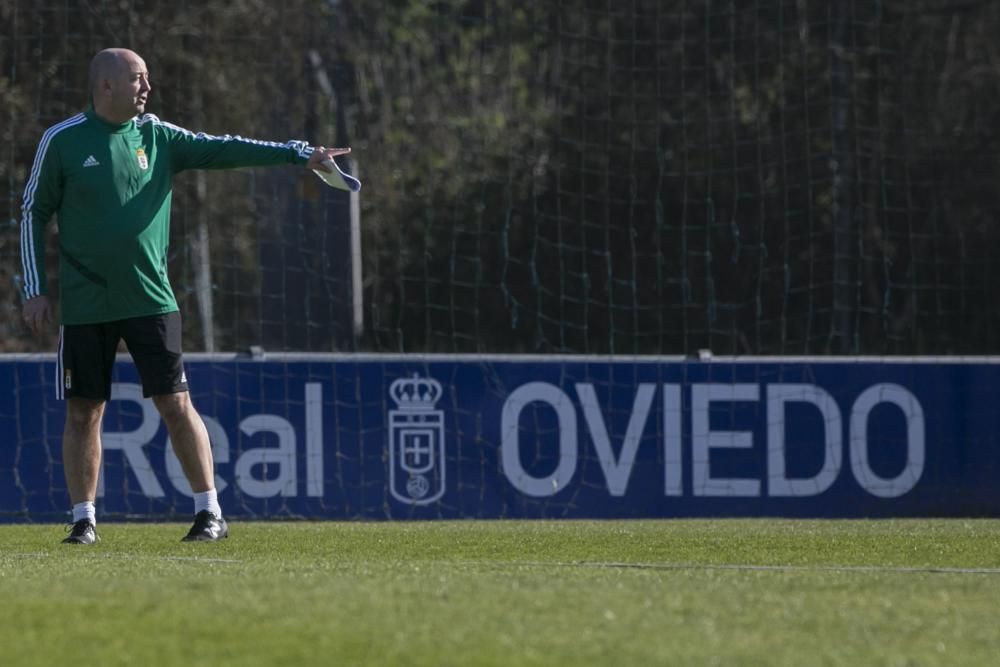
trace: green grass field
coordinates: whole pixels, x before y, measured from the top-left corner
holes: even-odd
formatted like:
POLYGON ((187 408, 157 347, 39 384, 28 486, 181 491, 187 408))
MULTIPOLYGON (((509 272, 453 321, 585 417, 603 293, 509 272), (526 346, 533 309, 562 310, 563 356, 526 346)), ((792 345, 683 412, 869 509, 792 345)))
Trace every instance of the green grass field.
POLYGON ((0 663, 6 667, 65 664, 161 666, 224 665, 804 665, 988 665, 1000 660, 1000 520, 882 521, 678 520, 638 521, 359 523, 233 523, 231 539, 219 544, 180 544, 186 524, 101 524, 102 542, 93 547, 61 546, 62 528, 54 525, 0 526, 0 663))

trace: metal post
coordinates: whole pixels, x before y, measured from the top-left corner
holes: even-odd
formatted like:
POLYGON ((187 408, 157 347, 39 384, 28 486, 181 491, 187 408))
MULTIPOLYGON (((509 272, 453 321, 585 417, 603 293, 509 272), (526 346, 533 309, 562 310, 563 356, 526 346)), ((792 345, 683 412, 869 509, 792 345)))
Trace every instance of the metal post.
POLYGON ((830 351, 842 354, 858 353, 856 326, 858 290, 857 280, 858 238, 855 222, 855 205, 854 198, 856 183, 854 146, 851 117, 854 76, 851 45, 850 0, 840 0, 829 3, 830 18, 831 90, 831 125, 833 154, 831 161, 832 181, 834 273, 833 278, 833 309, 829 344, 830 351))

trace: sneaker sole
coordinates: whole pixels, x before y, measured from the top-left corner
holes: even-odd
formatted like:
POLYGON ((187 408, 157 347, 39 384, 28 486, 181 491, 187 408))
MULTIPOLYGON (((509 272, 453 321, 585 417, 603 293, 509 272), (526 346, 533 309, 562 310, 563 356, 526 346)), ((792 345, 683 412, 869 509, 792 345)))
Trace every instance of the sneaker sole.
POLYGON ((186 537, 182 538, 181 542, 216 542, 228 538, 228 534, 216 538, 196 537, 186 537))

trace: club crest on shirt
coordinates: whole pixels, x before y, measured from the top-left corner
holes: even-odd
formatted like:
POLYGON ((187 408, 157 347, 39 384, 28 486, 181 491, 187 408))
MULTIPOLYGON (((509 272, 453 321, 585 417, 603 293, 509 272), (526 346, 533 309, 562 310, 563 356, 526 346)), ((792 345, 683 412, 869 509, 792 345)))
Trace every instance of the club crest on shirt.
POLYGON ((144 170, 148 169, 149 164, 148 159, 143 149, 139 148, 136 152, 138 163, 140 168, 144 170))

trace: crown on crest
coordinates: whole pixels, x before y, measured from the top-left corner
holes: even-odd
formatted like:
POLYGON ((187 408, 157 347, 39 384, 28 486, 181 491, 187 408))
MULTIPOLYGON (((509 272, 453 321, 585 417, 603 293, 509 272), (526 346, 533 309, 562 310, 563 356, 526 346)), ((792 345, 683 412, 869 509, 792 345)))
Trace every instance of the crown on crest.
POLYGON ((441 384, 431 378, 422 378, 415 372, 411 378, 401 378, 394 381, 390 386, 389 394, 401 410, 427 410, 432 409, 442 393, 441 384))

